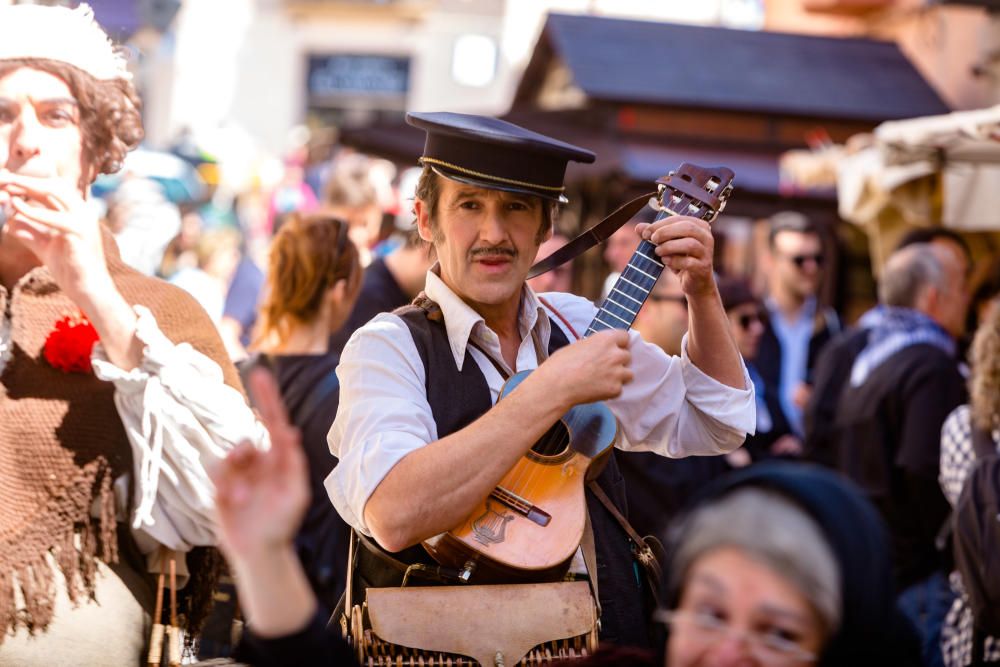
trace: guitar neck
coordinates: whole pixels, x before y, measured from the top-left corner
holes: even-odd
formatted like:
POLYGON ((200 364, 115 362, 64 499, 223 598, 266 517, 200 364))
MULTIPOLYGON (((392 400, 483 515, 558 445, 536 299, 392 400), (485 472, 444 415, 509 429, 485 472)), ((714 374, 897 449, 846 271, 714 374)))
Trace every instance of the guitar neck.
MULTIPOLYGON (((601 304, 595 317, 585 332, 585 336, 607 329, 617 329, 626 330, 631 328, 639 311, 653 289, 664 268, 663 264, 655 252, 656 245, 643 239, 607 296, 601 304)), ((657 216, 656 221, 672 215, 666 211, 661 211, 657 216)))

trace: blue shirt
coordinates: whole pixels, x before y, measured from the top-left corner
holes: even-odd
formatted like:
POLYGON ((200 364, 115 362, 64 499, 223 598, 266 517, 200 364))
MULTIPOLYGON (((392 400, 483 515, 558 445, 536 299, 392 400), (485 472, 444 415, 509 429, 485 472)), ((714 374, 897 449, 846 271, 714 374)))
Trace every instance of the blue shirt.
POLYGON ((797 319, 787 321, 773 300, 769 298, 764 301, 770 313, 772 329, 780 345, 781 355, 781 371, 778 389, 779 401, 794 433, 800 437, 804 435, 802 411, 794 402, 793 398, 796 387, 807 380, 809 346, 813 334, 816 299, 811 297, 805 301, 797 319))

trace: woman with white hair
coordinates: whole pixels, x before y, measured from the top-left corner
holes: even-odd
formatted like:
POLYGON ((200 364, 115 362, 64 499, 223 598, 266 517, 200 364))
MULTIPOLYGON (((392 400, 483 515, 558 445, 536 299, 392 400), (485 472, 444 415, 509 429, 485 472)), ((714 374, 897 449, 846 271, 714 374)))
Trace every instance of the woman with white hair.
POLYGON ((125 155, 143 138, 137 97, 125 65, 85 4, 77 9, 18 4, 0 10, 0 318, 0 664, 144 664, 156 589, 150 568, 173 560, 180 585, 190 578, 184 602, 188 629, 193 631, 206 608, 218 559, 211 551, 191 549, 216 542, 215 505, 206 467, 244 438, 263 446, 267 437, 247 405, 236 374, 206 313, 186 294, 123 264, 112 238, 86 203, 91 182, 101 173, 117 172, 125 155), (188 552, 188 557, 171 558, 166 552, 188 552))
POLYGON ((914 631, 895 609, 886 533, 874 508, 845 480, 822 468, 790 463, 772 462, 757 464, 719 480, 707 490, 672 534, 665 608, 656 614, 669 628, 664 661, 670 667, 749 665, 771 666, 840 665, 922 665, 914 631))

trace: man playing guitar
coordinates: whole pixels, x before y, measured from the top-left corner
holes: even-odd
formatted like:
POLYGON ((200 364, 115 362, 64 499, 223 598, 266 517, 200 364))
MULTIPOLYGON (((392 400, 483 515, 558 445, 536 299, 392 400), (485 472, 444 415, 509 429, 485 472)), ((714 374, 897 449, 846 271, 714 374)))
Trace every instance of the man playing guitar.
MULTIPOLYGON (((638 236, 653 243, 658 260, 678 276, 688 301, 690 322, 681 357, 672 357, 628 331, 612 329, 583 336, 598 309, 588 300, 561 292, 538 296, 524 282, 540 244, 552 234, 552 217, 563 198, 563 177, 568 160, 593 162, 593 153, 492 118, 445 113, 410 113, 407 122, 427 131, 422 175, 413 206, 420 235, 434 246, 439 263, 428 272, 424 298, 414 307, 378 316, 356 332, 345 348, 338 371, 341 384, 340 407, 329 436, 331 450, 340 462, 325 483, 335 507, 359 534, 404 562, 419 557, 419 544, 460 525, 539 439, 573 406, 604 400, 621 426, 616 448, 657 452, 670 457, 723 454, 739 447, 755 424, 753 388, 731 335, 713 275, 713 238, 707 221, 679 215, 637 228, 638 236), (538 369, 498 402, 506 377, 527 369, 538 369)), ((642 596, 624 531, 587 490, 587 505, 595 542, 601 615, 601 641, 647 646, 642 596)), ((623 510, 621 480, 611 455, 597 483, 623 510)), ((575 557, 568 570, 586 576, 584 558, 575 557)), ((498 522, 488 539, 505 539, 503 520, 498 522)))

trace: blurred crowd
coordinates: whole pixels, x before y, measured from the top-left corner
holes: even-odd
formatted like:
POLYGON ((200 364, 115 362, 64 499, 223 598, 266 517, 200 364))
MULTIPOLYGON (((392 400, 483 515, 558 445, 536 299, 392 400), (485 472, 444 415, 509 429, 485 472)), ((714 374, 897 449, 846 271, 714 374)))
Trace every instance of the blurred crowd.
MULTIPOLYGON (((545 647, 521 646, 532 664, 577 657, 581 664, 698 666, 919 665, 956 667, 1000 662, 1000 261, 974 257, 962 236, 937 226, 912 230, 877 269, 877 304, 852 321, 823 300, 837 253, 837 234, 797 210, 764 218, 763 260, 751 275, 715 272, 716 235, 697 203, 666 216, 647 207, 605 241, 602 276, 580 274, 583 262, 567 262, 523 284, 530 264, 571 242, 558 217, 567 162, 593 162, 593 153, 497 119, 450 113, 409 113, 407 121, 428 133, 421 170, 332 145, 319 156, 305 137, 259 174, 233 158, 214 159, 186 132, 164 153, 141 148, 141 114, 131 74, 86 5, 73 9, 31 4, 0 8, 0 627, 0 664, 180 664, 183 634, 189 661, 233 656, 257 665, 453 664, 446 652, 472 655, 467 628, 498 625, 497 644, 522 645, 535 624, 545 647), (448 563, 448 529, 464 518, 481 544, 501 544, 513 512, 527 523, 564 530, 561 558, 536 569, 560 581, 485 587, 494 564, 480 553, 448 563), (558 414, 605 400, 606 421, 590 411, 581 431, 606 431, 615 455, 536 450, 558 414), (547 510, 502 484, 513 460, 544 459, 576 505, 547 510), (364 594, 397 594, 397 633, 381 637, 364 594), (446 609, 433 587, 407 584, 424 577, 464 602, 446 609), (603 285, 604 294, 573 295, 582 284, 603 285), (463 650, 437 643, 439 632, 457 638, 463 650), (503 383, 524 368, 515 394, 503 383)), ((717 173, 697 193, 719 192, 717 173)))
MULTIPOLYGON (((784 211, 767 219, 767 252, 757 275, 723 275, 717 278, 723 306, 756 392, 757 429, 741 448, 723 457, 663 458, 654 454, 619 452, 632 524, 643 534, 671 536, 673 566, 658 619, 682 639, 668 644, 670 664, 690 664, 702 645, 727 645, 734 622, 753 611, 756 593, 801 610, 791 626, 746 631, 747 644, 763 664, 806 664, 836 653, 843 641, 864 645, 864 622, 897 623, 923 656, 885 658, 896 664, 963 665, 1000 660, 982 595, 999 566, 997 552, 960 535, 962 512, 987 511, 989 484, 986 499, 962 496, 964 483, 977 466, 976 433, 994 447, 1000 442, 1000 391, 996 378, 1000 360, 1000 263, 976 272, 963 237, 940 228, 915 230, 904 238, 878 275, 878 305, 850 324, 820 298, 837 239, 798 211, 784 211), (975 582, 964 581, 961 571, 978 568, 987 573, 975 582), (803 468, 772 467, 775 461, 799 461, 803 468)), ((227 208, 210 188, 198 199, 175 202, 157 179, 127 174, 104 194, 106 218, 127 262, 189 291, 209 314, 243 374, 262 364, 274 372, 291 420, 302 431, 313 498, 294 543, 319 602, 333 610, 344 590, 349 529, 327 500, 323 481, 336 464, 326 438, 337 407, 335 368, 350 334, 374 316, 406 304, 419 294, 434 251, 414 232, 411 212, 415 174, 343 148, 319 164, 307 164, 304 150, 290 152, 273 187, 231 198, 227 208)), ((666 271, 637 315, 635 329, 670 355, 679 355, 688 324, 687 302, 676 276, 666 271)), ((607 293, 637 245, 635 226, 648 212, 625 225, 603 245, 607 293)), ((570 292, 580 282, 571 262, 529 281, 535 292, 570 292)), ((539 248, 538 260, 564 245, 568 239, 558 231, 539 248)), ((193 169, 202 174, 207 163, 188 158, 193 169)))

